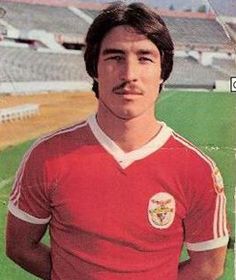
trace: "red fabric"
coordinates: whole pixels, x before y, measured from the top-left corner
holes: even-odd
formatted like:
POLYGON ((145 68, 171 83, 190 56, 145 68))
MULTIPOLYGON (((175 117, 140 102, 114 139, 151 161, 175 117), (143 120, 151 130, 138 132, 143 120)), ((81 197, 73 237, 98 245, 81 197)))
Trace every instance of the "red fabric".
POLYGON ((144 280, 173 280, 177 278, 177 270, 179 257, 184 241, 195 243, 214 239, 213 228, 215 205, 217 194, 214 189, 212 175, 212 165, 201 157, 196 151, 188 147, 178 140, 178 136, 170 135, 168 140, 159 150, 140 160, 135 161, 123 169, 119 164, 100 144, 94 136, 87 123, 81 127, 69 129, 43 140, 30 151, 21 165, 12 194, 11 200, 17 208, 34 217, 44 219, 51 216, 50 229, 53 268, 52 273, 52 280, 78 279, 83 280, 101 280, 144 280), (148 219, 149 211, 148 206, 151 198, 155 195, 160 193, 169 194, 175 199, 175 209, 167 210, 168 215, 174 215, 173 223, 166 228, 154 227, 148 219))

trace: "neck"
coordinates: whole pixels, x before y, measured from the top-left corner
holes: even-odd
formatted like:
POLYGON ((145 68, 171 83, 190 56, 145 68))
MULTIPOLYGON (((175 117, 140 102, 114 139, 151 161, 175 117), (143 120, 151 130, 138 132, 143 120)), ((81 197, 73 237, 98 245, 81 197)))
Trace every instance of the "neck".
POLYGON ((129 152, 139 148, 150 141, 153 137, 157 135, 162 125, 156 121, 154 114, 154 108, 152 112, 148 112, 139 116, 133 118, 127 119, 122 119, 109 112, 105 110, 98 110, 97 116, 97 120, 100 127, 124 152, 129 152))

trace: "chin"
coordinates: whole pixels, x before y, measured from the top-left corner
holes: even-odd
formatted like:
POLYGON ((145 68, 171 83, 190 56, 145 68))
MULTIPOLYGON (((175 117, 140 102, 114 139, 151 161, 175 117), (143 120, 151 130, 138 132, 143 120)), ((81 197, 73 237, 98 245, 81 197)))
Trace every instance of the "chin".
POLYGON ((135 112, 132 110, 133 111, 129 110, 124 110, 126 111, 122 110, 124 111, 115 113, 116 116, 121 119, 126 120, 130 120, 138 117, 143 114, 136 112, 135 112))

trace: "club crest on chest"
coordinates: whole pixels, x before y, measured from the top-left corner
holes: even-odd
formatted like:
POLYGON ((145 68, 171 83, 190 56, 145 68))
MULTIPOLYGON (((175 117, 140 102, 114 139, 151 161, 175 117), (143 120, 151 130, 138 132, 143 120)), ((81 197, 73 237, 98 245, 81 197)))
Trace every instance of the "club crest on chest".
POLYGON ((174 197, 170 194, 165 192, 159 192, 152 196, 149 201, 148 208, 148 219, 152 226, 158 229, 165 229, 169 227, 173 223, 175 215, 175 201, 174 197))

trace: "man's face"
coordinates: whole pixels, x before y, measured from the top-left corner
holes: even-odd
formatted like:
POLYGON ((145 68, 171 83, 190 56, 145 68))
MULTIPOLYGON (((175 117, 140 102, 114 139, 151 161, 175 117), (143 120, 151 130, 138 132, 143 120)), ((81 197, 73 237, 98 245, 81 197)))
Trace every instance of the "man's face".
POLYGON ((149 113, 153 115, 155 103, 158 93, 160 82, 161 69, 160 52, 153 42, 148 39, 143 35, 138 33, 135 29, 126 25, 122 25, 114 28, 105 36, 102 42, 100 50, 97 71, 98 75, 97 79, 99 87, 99 105, 100 112, 103 108, 119 118, 124 119, 131 119, 140 115, 149 113))

